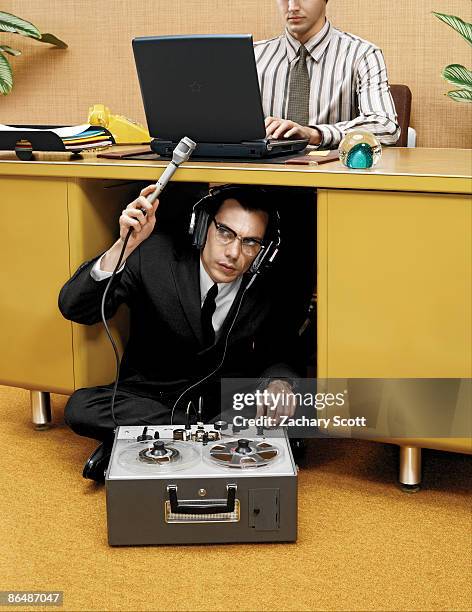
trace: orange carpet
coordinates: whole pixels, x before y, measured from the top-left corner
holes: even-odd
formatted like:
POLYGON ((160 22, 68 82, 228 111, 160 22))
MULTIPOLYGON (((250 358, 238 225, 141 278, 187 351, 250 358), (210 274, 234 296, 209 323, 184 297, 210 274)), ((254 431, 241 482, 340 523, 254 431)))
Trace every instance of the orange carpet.
MULTIPOLYGON (((423 490, 415 495, 403 494, 396 485, 398 450, 395 446, 352 440, 311 440, 306 461, 299 474, 299 540, 293 544, 208 545, 204 546, 111 548, 107 545, 104 487, 81 479, 82 463, 96 443, 73 435, 61 420, 66 397, 53 395, 54 426, 46 432, 35 432, 30 424, 29 392, 0 386, 0 426, 2 445, 0 543, 0 590, 63 590, 65 611, 303 611, 467 611, 472 609, 472 531, 470 494, 471 456, 424 450, 423 490)), ((18 610, 41 610, 45 607, 9 607, 18 610)))

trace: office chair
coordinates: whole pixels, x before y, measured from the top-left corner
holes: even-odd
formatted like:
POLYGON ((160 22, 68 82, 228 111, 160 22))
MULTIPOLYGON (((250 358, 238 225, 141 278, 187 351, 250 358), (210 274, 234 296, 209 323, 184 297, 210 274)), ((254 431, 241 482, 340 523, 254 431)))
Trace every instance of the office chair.
POLYGON ((416 142, 416 133, 413 129, 409 127, 410 120, 412 95, 408 86, 400 84, 391 84, 390 89, 395 106, 401 131, 400 138, 394 146, 400 147, 415 146, 416 142))

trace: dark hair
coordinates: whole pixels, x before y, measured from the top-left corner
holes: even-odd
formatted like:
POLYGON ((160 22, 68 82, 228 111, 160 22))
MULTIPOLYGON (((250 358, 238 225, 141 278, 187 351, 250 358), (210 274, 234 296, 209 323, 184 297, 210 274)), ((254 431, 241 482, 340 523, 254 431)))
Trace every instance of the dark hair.
POLYGON ((215 189, 215 194, 212 200, 210 215, 214 218, 224 201, 228 199, 235 199, 245 211, 262 211, 268 215, 268 222, 265 234, 269 239, 273 236, 277 222, 276 220, 277 212, 273 204, 268 191, 262 187, 258 186, 240 185, 235 184, 222 187, 221 190, 215 189))
POLYGON ((216 188, 212 206, 215 215, 225 200, 230 199, 236 199, 243 209, 250 211, 264 211, 271 217, 271 206, 267 192, 264 188, 258 186, 236 185, 229 185, 221 188, 221 192, 216 188))

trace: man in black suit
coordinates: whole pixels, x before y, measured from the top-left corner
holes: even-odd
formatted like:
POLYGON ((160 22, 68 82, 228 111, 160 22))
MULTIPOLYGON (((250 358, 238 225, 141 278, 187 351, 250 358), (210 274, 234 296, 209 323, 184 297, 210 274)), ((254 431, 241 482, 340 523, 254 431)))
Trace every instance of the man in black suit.
MULTIPOLYGON (((120 218, 120 238, 103 255, 83 264, 61 290, 59 301, 60 310, 67 319, 90 325, 100 321, 100 303, 107 282, 117 264, 128 230, 132 230, 124 255, 124 262, 113 281, 107 296, 105 310, 107 319, 112 317, 120 304, 127 303, 130 313, 129 340, 123 356, 113 414, 111 410, 112 385, 77 390, 68 401, 65 411, 65 422, 78 434, 94 438, 102 442, 85 464, 83 477, 101 481, 110 455, 114 427, 118 424, 149 425, 184 422, 188 401, 204 397, 204 420, 212 420, 220 411, 219 378, 264 377, 266 389, 276 392, 291 392, 290 379, 297 375, 296 358, 296 324, 291 325, 291 293, 288 282, 279 276, 276 283, 273 269, 257 275, 257 281, 253 283, 254 264, 274 238, 275 217, 264 191, 259 188, 231 186, 219 190, 197 214, 205 213, 201 251, 179 238, 155 231, 157 201, 152 205, 145 199, 155 188, 151 185, 141 191, 140 196, 125 209, 120 218)), ((284 414, 293 414, 296 406, 285 403, 284 414)))

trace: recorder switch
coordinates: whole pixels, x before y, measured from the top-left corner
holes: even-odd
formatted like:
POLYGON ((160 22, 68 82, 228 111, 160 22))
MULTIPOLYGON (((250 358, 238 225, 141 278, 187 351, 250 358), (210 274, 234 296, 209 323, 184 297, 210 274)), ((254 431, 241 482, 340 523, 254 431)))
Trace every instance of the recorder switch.
POLYGON ((153 439, 152 438, 152 436, 147 433, 148 429, 146 425, 143 429, 143 430, 142 434, 137 436, 137 441, 139 442, 149 440, 153 439))

